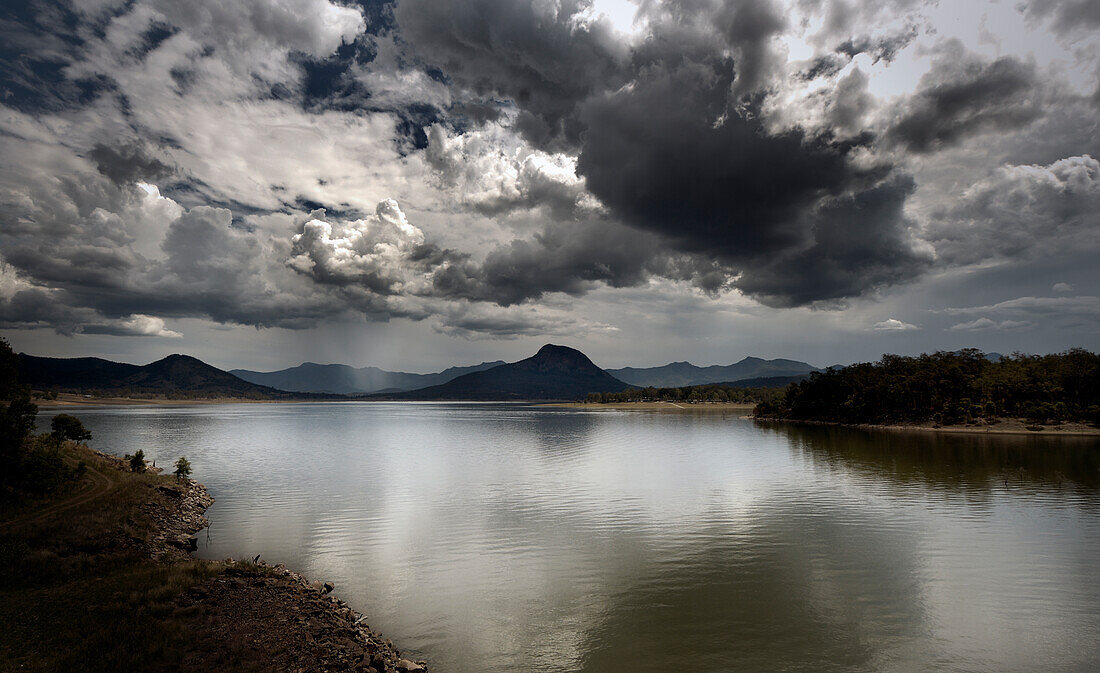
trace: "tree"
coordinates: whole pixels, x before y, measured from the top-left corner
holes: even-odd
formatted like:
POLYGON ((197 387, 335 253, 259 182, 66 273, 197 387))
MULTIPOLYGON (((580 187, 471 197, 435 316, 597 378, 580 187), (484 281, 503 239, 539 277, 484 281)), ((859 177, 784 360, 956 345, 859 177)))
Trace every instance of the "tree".
POLYGON ((191 466, 188 460, 185 456, 181 456, 175 463, 175 469, 174 473, 178 481, 188 478, 192 472, 191 466))
POLYGON ((0 473, 5 477, 11 477, 22 458, 25 448, 25 441, 33 429, 38 407, 32 403, 28 388, 20 385, 18 379, 18 360, 7 341, 0 337, 0 473))
POLYGON ((124 459, 128 460, 132 472, 141 472, 145 470, 144 451, 139 449, 134 455, 126 454, 124 459))
POLYGON ((52 434, 59 445, 63 440, 70 440, 76 442, 84 442, 90 440, 92 436, 91 432, 86 429, 78 418, 67 414, 57 414, 51 421, 52 434))

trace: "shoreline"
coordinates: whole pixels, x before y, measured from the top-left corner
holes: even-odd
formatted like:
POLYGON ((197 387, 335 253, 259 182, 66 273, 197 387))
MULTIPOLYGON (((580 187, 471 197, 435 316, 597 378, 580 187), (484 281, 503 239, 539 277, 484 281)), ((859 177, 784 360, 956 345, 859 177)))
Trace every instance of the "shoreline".
MULTIPOLYGON (((311 662, 325 670, 331 668, 389 673, 427 672, 426 662, 406 659, 390 640, 371 630, 366 623, 366 616, 336 597, 332 583, 311 580, 281 563, 270 565, 258 557, 253 562, 230 559, 211 561, 196 558, 193 554, 197 545, 193 536, 211 525, 204 512, 215 502, 203 484, 188 478, 183 482, 188 490, 180 502, 180 516, 172 520, 176 527, 168 526, 163 537, 165 545, 179 549, 186 548, 188 557, 192 562, 225 566, 227 578, 221 578, 192 589, 183 598, 184 607, 189 608, 211 599, 227 598, 224 594, 243 593, 242 601, 250 606, 275 601, 273 614, 297 613, 310 616, 298 618, 316 640, 329 640, 327 660, 311 662), (268 596, 256 596, 261 593, 274 593, 268 596)), ((238 623, 232 619, 230 628, 238 623)))
POLYGON ((171 399, 164 397, 152 397, 148 398, 134 397, 119 397, 115 396, 99 397, 70 393, 60 393, 57 399, 31 399, 40 409, 88 406, 155 406, 198 405, 246 403, 266 404, 273 403, 291 403, 317 401, 343 401, 339 400, 279 399, 222 398, 171 399))
POLYGON ((604 410, 659 411, 676 412, 692 412, 751 411, 756 404, 733 403, 727 402, 686 403, 657 401, 659 402, 623 402, 601 403, 575 402, 546 403, 536 405, 542 407, 584 409, 597 411, 604 410))
POLYGON ((17 617, 33 625, 39 635, 22 634, 10 640, 0 632, 0 650, 31 670, 69 668, 80 661, 79 651, 123 661, 143 670, 308 672, 337 670, 364 673, 420 673, 428 670, 425 661, 414 661, 366 623, 366 617, 336 596, 334 584, 311 580, 281 564, 269 564, 258 557, 250 561, 197 559, 195 535, 211 525, 205 514, 215 500, 202 484, 192 479, 179 480, 152 472, 133 473, 125 459, 71 443, 64 450, 66 461, 84 463, 83 476, 59 492, 0 522, 0 543, 25 548, 23 559, 4 559, 15 568, 41 566, 43 558, 58 565, 58 580, 40 586, 32 578, 0 586, 0 621, 17 617), (138 645, 112 636, 107 625, 122 618, 134 620, 128 628, 146 631, 138 645), (78 548, 84 565, 79 574, 70 575, 66 559, 78 548))
POLYGON ((755 421, 762 423, 781 423, 882 431, 980 435, 1085 437, 1100 437, 1100 428, 1080 423, 1065 423, 1058 425, 1031 425, 1015 419, 1003 419, 998 423, 990 425, 957 425, 936 427, 932 423, 910 424, 856 424, 831 421, 786 419, 782 418, 757 418, 749 416, 755 421), (1036 427, 1041 428, 1036 430, 1028 427, 1036 427))

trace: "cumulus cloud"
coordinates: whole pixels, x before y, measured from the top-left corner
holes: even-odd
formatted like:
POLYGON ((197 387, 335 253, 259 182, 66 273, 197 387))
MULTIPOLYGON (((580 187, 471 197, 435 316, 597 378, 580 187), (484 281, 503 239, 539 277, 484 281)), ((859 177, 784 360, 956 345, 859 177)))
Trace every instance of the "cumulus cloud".
POLYGON ((872 330, 877 331, 905 331, 920 330, 918 326, 892 318, 876 323, 872 326, 872 330))
POLYGON ((373 216, 334 226, 323 219, 324 212, 315 212, 293 237, 291 256, 286 262, 289 267, 320 282, 341 285, 356 283, 382 294, 399 294, 406 290, 408 269, 412 266, 415 253, 424 243, 424 233, 409 223, 395 200, 388 199, 379 203, 373 216))
POLYGON ((577 175, 576 158, 564 153, 549 153, 532 147, 515 136, 508 128, 498 123, 489 123, 479 129, 456 135, 437 123, 427 129, 428 144, 425 154, 427 161, 444 185, 457 189, 464 202, 481 213, 492 215, 522 208, 548 207, 556 214, 566 217, 572 216, 577 208, 596 210, 600 205, 586 192, 584 180, 577 175))
POLYGON ((967 264, 989 259, 1013 259, 1047 257, 1060 252, 1079 251, 1100 247, 1100 162, 1089 155, 1061 159, 1045 166, 1033 165, 1003 166, 992 175, 975 183, 952 205, 934 210, 924 237, 933 244, 941 262, 951 264, 967 264))
MULTIPOLYGON (((1047 81, 1054 72, 1018 55, 982 59, 950 41, 934 45, 931 68, 911 92, 887 101, 874 92, 885 69, 904 66, 931 41, 921 0, 668 1, 640 3, 631 35, 621 33, 586 0, 402 0, 396 5, 316 0, 106 1, 76 5, 23 4, 6 14, 0 32, 15 51, 0 50, 0 153, 20 159, 0 165, 0 243, 13 277, 0 305, 0 324, 89 333, 172 335, 164 320, 196 316, 223 323, 305 328, 329 319, 408 317, 451 334, 516 336, 554 329, 602 329, 547 307, 602 287, 640 287, 667 278, 715 295, 734 290, 773 307, 832 306, 957 265, 1030 259, 1096 246, 1097 174, 1081 112, 1093 103, 1047 81), (971 151, 974 166, 939 166, 943 183, 957 184, 963 196, 946 200, 919 192, 938 151, 970 147, 1005 132, 1026 158, 971 151), (1032 123, 1067 129, 1057 144, 1082 154, 1065 158, 1046 137, 1020 140, 1032 123), (1048 109, 1058 105, 1067 113, 1053 122, 1048 109)), ((1075 3, 1046 0, 1023 9, 1034 18, 1089 20, 1075 3)), ((999 324, 1027 317, 988 314, 999 324)))
POLYGON ((1057 282, 1052 287, 1052 291, 1059 293, 1070 293, 1074 291, 1074 288, 1071 284, 1063 282, 1057 282))

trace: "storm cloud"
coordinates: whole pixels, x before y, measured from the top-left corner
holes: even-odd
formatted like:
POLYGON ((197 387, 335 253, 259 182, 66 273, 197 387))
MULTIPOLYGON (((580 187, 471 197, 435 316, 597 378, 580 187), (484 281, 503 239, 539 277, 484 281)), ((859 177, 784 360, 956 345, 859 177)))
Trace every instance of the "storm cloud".
MULTIPOLYGON (((613 20, 596 0, 405 0, 383 3, 289 0, 22 4, 2 11, 0 152, 13 159, 0 166, 0 256, 4 265, 0 327, 176 339, 179 319, 194 318, 223 324, 310 330, 327 321, 410 319, 452 336, 515 338, 557 330, 598 332, 607 326, 571 312, 589 295, 660 285, 685 299, 783 309, 843 309, 952 270, 985 264, 1027 264, 1096 247, 1099 171, 1086 130, 1095 125, 1095 53, 1074 46, 1076 62, 1052 61, 1043 49, 996 52, 953 35, 939 7, 915 0, 670 0, 636 3, 632 23, 613 20)), ((1049 26, 1063 45, 1097 22, 1087 2, 1040 0, 1004 10, 1021 25, 1049 26)), ((1026 317, 967 315, 959 324, 1026 322, 1026 317)))

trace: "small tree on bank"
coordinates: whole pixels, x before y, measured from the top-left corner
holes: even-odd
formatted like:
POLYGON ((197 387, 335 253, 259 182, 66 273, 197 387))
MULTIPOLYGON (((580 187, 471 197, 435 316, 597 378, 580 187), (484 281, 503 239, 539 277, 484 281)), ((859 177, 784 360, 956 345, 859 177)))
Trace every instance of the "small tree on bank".
POLYGON ((139 449, 134 455, 127 454, 123 457, 129 462, 130 468, 132 472, 143 472, 145 468, 144 451, 139 449))
POLYGON ((86 429, 78 418, 67 414, 57 414, 51 421, 52 434, 57 445, 60 445, 63 440, 70 440, 76 442, 85 442, 92 439, 92 433, 86 429))
POLYGON ((174 474, 179 482, 187 478, 191 475, 192 471, 191 465, 185 456, 182 456, 176 461, 174 474))

